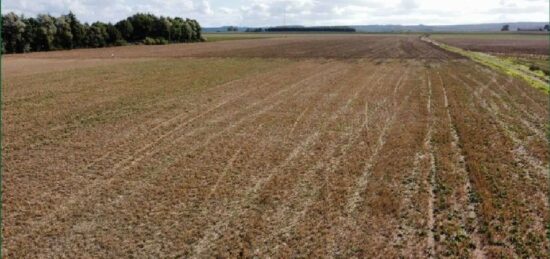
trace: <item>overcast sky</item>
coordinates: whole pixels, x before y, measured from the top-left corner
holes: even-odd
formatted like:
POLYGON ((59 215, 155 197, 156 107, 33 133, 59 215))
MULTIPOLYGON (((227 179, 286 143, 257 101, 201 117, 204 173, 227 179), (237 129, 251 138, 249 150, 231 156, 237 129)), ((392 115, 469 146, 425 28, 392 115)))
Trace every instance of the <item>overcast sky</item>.
POLYGON ((98 21, 115 22, 137 12, 147 12, 159 15, 187 17, 196 19, 204 26, 238 25, 243 26, 267 26, 282 25, 286 19, 286 25, 354 25, 377 24, 424 24, 428 25, 447 24, 461 24, 499 22, 533 21, 542 22, 549 20, 549 0, 3 0, 1 13, 12 12, 33 16, 39 13, 49 13, 56 16, 71 10, 83 21, 88 22, 98 21))

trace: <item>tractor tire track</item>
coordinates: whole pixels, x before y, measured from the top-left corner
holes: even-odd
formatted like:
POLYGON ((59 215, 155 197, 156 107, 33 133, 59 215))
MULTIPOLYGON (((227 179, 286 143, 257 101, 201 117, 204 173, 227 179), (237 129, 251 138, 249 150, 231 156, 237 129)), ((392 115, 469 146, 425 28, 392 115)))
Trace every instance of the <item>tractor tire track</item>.
POLYGON ((471 184, 471 178, 470 173, 466 167, 464 152, 461 147, 462 146, 461 141, 457 132, 456 127, 451 116, 449 102, 445 83, 439 72, 437 72, 443 94, 447 125, 450 131, 451 139, 451 147, 454 154, 453 158, 454 160, 454 170, 464 178, 463 189, 463 193, 467 194, 467 197, 462 197, 461 199, 462 205, 466 210, 463 217, 465 219, 469 219, 469 224, 466 224, 471 231, 466 230, 473 242, 475 247, 471 254, 476 258, 486 258, 485 251, 479 231, 480 229, 477 212, 477 205, 470 201, 474 201, 473 194, 474 191, 471 184))
MULTIPOLYGON (((462 83, 466 87, 470 88, 474 92, 474 96, 478 99, 479 104, 486 110, 488 111, 491 116, 499 126, 506 137, 508 137, 515 145, 515 150, 514 154, 520 158, 517 160, 523 161, 529 165, 537 172, 538 172, 538 176, 546 178, 549 176, 546 173, 546 167, 542 161, 528 152, 522 142, 520 141, 515 133, 509 129, 509 126, 503 121, 499 118, 500 112, 488 105, 486 100, 479 96, 473 88, 466 82, 462 79, 452 74, 449 74, 452 78, 462 83)), ((481 87, 488 87, 485 85, 478 85, 481 87)))
POLYGON ((286 167, 293 161, 314 145, 319 139, 323 130, 334 120, 338 119, 338 115, 345 107, 349 106, 350 103, 349 98, 345 105, 333 113, 329 120, 324 121, 321 126, 319 126, 317 130, 310 134, 294 148, 280 164, 269 170, 266 177, 262 177, 254 181, 255 183, 252 187, 246 190, 244 196, 246 201, 239 203, 241 204, 238 208, 234 208, 232 213, 229 213, 230 217, 226 220, 218 222, 218 223, 205 231, 203 238, 194 245, 192 250, 194 255, 201 257, 218 237, 224 232, 230 222, 242 217, 246 210, 243 206, 252 202, 257 199, 260 189, 264 187, 281 169, 286 167))
MULTIPOLYGON (((321 171, 325 174, 331 174, 336 170, 351 147, 352 144, 356 142, 363 130, 366 130, 365 126, 368 121, 368 108, 365 108, 365 117, 363 123, 352 123, 347 128, 346 132, 342 137, 347 140, 342 146, 334 144, 329 149, 324 152, 324 156, 317 161, 313 166, 309 168, 296 185, 290 195, 292 197, 300 197, 299 192, 304 192, 303 188, 310 182, 315 173, 321 171), (362 125, 358 128, 354 125, 362 125), (338 150, 338 156, 334 156, 338 150)), ((304 204, 292 205, 292 209, 287 205, 280 206, 270 217, 276 219, 278 223, 272 228, 276 231, 270 234, 259 243, 266 244, 274 244, 277 239, 282 235, 292 232, 298 223, 306 215, 311 204, 318 195, 322 185, 316 185, 308 184, 313 186, 313 190, 307 191, 307 198, 300 202, 304 204), (297 213, 292 213, 296 208, 300 208, 297 213), (289 216, 285 220, 285 214, 289 216)), ((366 82, 363 88, 357 91, 348 101, 345 106, 341 107, 333 117, 328 120, 333 121, 337 121, 342 115, 348 111, 351 105, 372 81, 381 71, 375 71, 371 77, 366 82)), ((387 76, 383 75, 374 82, 374 86, 380 86, 380 81, 387 76)), ((259 251, 270 250, 271 247, 265 247, 259 251)), ((277 255, 278 249, 276 246, 273 252, 277 255)))
MULTIPOLYGON (((370 174, 370 170, 373 166, 378 157, 378 155, 385 145, 385 139, 388 132, 393 125, 396 116, 401 105, 396 105, 396 103, 392 101, 393 109, 382 123, 383 125, 377 138, 376 144, 371 151, 370 156, 366 158, 366 162, 362 169, 358 180, 356 180, 353 188, 348 193, 349 197, 345 199, 346 201, 343 207, 343 215, 339 218, 335 224, 334 231, 341 229, 346 229, 352 226, 355 226, 355 211, 358 205, 362 201, 361 195, 366 187, 367 181, 370 174)), ((381 108, 386 108, 386 106, 390 105, 388 100, 390 97, 394 99, 397 92, 403 85, 406 80, 409 76, 409 68, 407 68, 405 72, 399 77, 392 90, 393 95, 385 96, 377 106, 373 113, 379 113, 381 108)), ((339 243, 345 241, 344 232, 332 232, 327 241, 328 245, 326 251, 331 255, 336 256, 340 254, 339 249, 339 243)), ((406 103, 410 95, 406 95, 405 100, 399 103, 406 103)))
MULTIPOLYGON (((354 189, 352 196, 348 200, 346 207, 346 211, 348 215, 351 215, 355 210, 358 204, 362 200, 360 196, 365 190, 368 180, 368 176, 370 175, 370 171, 376 160, 380 151, 385 144, 385 140, 388 129, 390 128, 392 124, 397 112, 395 110, 392 115, 385 120, 384 126, 380 135, 376 146, 372 155, 368 159, 362 174, 358 180, 357 186, 354 189)), ((406 71, 400 78, 395 87, 393 93, 395 95, 404 78, 409 74, 406 71)))

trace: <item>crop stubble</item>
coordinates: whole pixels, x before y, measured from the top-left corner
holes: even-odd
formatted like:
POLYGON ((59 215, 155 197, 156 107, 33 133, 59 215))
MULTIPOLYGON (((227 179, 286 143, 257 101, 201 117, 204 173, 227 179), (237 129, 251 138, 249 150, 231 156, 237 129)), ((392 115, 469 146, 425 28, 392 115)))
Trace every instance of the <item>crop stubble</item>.
POLYGON ((162 46, 145 46, 29 54, 4 58, 4 73, 18 69, 4 77, 5 152, 4 251, 11 257, 67 255, 111 257, 144 256, 172 257, 237 256, 423 257, 460 256, 468 257, 521 256, 545 256, 550 246, 545 228, 549 219, 548 206, 547 145, 545 137, 548 97, 523 83, 426 44, 414 36, 341 36, 335 35, 162 46), (40 60, 56 69, 35 70, 36 64, 26 71, 24 63, 40 60), (82 60, 82 68, 66 65, 74 63, 75 56, 82 60), (108 58, 115 52, 116 62, 108 58))

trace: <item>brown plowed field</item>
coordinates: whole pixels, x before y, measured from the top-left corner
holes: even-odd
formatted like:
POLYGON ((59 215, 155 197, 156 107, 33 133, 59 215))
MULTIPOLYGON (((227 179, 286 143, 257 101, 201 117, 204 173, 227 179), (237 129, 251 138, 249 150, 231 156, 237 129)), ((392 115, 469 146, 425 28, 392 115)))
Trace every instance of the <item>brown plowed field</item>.
POLYGON ((2 63, 4 95, 3 253, 9 258, 30 257, 162 257, 360 257, 466 257, 479 258, 514 257, 547 257, 550 247, 547 231, 549 219, 548 145, 545 136, 548 114, 548 96, 520 81, 424 43, 415 36, 338 36, 334 35, 160 46, 142 46, 5 56, 2 63))
POLYGON ((529 34, 506 34, 504 33, 499 35, 487 34, 477 34, 437 35, 433 35, 432 37, 442 42, 467 50, 497 54, 520 55, 542 55, 546 56, 550 55, 550 43, 548 34, 541 33, 529 34))
POLYGON ((100 49, 90 49, 11 55, 6 57, 30 58, 95 59, 155 58, 211 57, 235 57, 286 58, 330 58, 334 59, 367 58, 391 58, 414 59, 420 57, 427 59, 432 58, 448 58, 457 57, 453 54, 434 50, 412 36, 356 35, 343 36, 328 35, 324 36, 293 37, 229 41, 206 43, 177 44, 157 46, 130 46, 100 49))

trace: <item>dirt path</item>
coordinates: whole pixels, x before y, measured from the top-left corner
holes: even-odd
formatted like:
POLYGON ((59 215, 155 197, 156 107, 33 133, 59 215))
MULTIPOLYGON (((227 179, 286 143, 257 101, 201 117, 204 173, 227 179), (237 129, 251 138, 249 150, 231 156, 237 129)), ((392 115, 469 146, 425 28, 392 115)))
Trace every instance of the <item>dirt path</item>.
POLYGON ((434 205, 436 197, 434 190, 436 169, 434 153, 434 149, 432 144, 433 140, 432 136, 435 122, 433 117, 432 108, 432 83, 431 78, 427 75, 428 95, 428 99, 426 107, 428 111, 428 117, 429 117, 426 137, 424 143, 426 150, 426 155, 429 160, 429 177, 426 184, 429 186, 428 190, 429 194, 428 205, 428 218, 427 222, 428 232, 428 246, 429 254, 432 258, 435 254, 435 242, 433 230, 435 225, 434 209, 434 205))

